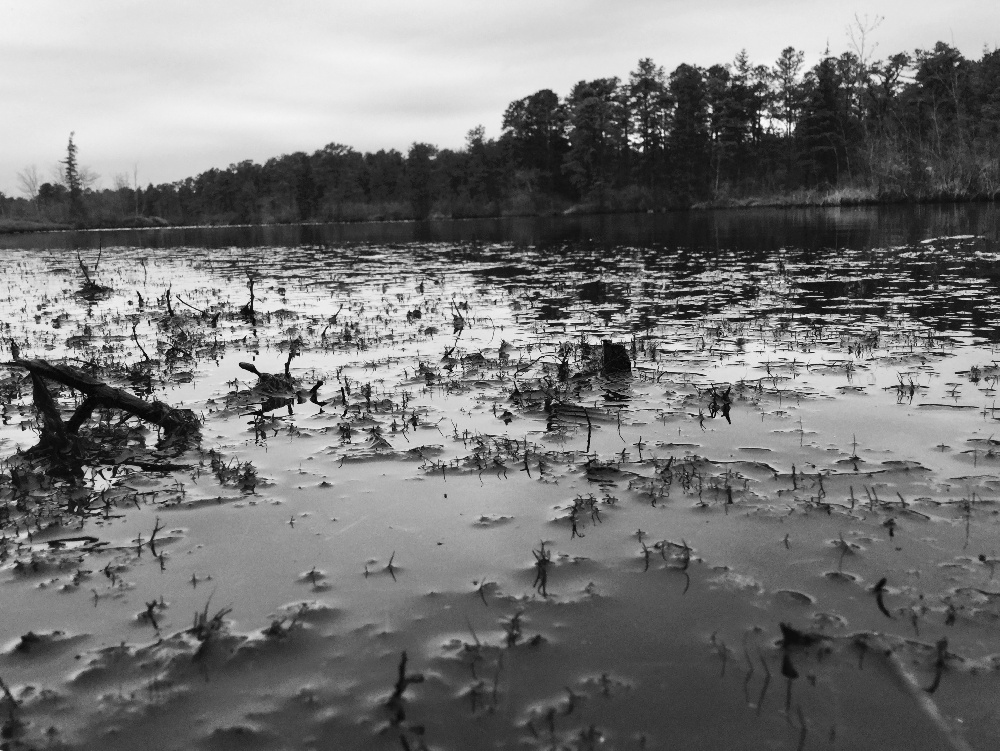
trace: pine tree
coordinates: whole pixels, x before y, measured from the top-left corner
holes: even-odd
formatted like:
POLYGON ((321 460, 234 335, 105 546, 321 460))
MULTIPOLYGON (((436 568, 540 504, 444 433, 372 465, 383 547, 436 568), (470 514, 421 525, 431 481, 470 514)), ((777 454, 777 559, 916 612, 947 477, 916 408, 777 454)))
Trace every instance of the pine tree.
POLYGON ((67 149, 67 156, 61 163, 64 167, 64 176, 66 187, 69 191, 70 201, 70 217, 77 221, 84 219, 85 213, 82 197, 83 193, 82 182, 77 160, 77 148, 73 140, 75 133, 70 133, 67 149))

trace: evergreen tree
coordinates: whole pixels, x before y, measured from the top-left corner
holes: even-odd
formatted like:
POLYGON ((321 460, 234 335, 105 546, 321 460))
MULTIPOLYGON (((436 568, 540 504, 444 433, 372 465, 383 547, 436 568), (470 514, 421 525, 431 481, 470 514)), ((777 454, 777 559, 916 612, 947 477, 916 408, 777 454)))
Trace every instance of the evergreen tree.
POLYGON ((772 101, 771 118, 782 125, 782 135, 786 138, 791 138, 801 106, 802 95, 801 70, 804 60, 804 53, 790 46, 783 49, 771 72, 771 79, 774 83, 774 93, 772 101))
POLYGON ((65 185, 69 193, 70 205, 70 218, 78 223, 85 219, 86 211, 83 202, 83 187, 77 159, 77 148, 73 139, 76 132, 71 132, 68 142, 66 158, 60 162, 63 166, 63 174, 65 185))
POLYGON ((674 106, 670 130, 669 151, 672 163, 673 181, 679 200, 686 201, 700 200, 708 195, 709 161, 709 111, 707 90, 704 71, 697 67, 683 63, 670 74, 668 87, 674 106))
POLYGON ((594 198, 600 207, 604 208, 621 164, 622 151, 627 148, 627 109, 623 102, 618 77, 578 82, 567 99, 570 147, 564 162, 564 169, 580 196, 594 198))
POLYGON ((851 173, 850 149, 857 131, 851 116, 849 93, 846 88, 841 69, 836 58, 826 57, 809 72, 806 79, 806 94, 802 117, 798 133, 800 144, 800 160, 810 185, 834 186, 851 173))
POLYGON ((641 158, 639 172, 640 182, 651 188, 663 179, 666 142, 671 101, 667 89, 665 73, 662 67, 656 65, 649 57, 639 60, 637 69, 630 74, 628 89, 628 105, 630 113, 632 138, 640 151, 641 158))
POLYGON ((509 152, 509 159, 515 168, 525 173, 529 182, 534 182, 542 192, 564 192, 569 188, 562 169, 564 158, 569 149, 566 133, 567 125, 567 113, 565 107, 553 91, 545 89, 510 104, 504 114, 502 122, 502 140, 509 152))

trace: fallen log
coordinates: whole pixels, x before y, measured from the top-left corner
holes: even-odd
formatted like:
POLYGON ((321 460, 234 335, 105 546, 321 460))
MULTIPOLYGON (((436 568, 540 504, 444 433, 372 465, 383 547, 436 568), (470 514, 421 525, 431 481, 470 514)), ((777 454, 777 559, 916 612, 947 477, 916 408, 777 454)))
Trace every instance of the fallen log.
POLYGON ((75 435, 94 410, 101 407, 119 409, 142 420, 163 427, 166 439, 181 435, 192 435, 200 429, 200 423, 197 417, 191 410, 174 408, 157 400, 145 401, 131 393, 111 386, 76 368, 70 366, 53 364, 41 359, 16 359, 7 364, 28 370, 32 377, 36 407, 42 412, 46 431, 55 436, 61 436, 66 433, 75 435), (60 383, 82 393, 86 397, 67 422, 62 423, 54 406, 42 382, 43 378, 60 383))

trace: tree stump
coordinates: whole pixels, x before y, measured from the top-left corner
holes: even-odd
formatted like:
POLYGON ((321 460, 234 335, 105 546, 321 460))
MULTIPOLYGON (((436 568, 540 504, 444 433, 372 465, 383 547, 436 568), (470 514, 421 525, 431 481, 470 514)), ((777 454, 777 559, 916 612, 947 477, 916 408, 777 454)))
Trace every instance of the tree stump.
POLYGON ((627 347, 621 344, 615 343, 609 340, 603 340, 602 347, 602 362, 601 371, 603 375, 614 374, 631 374, 631 362, 627 347))

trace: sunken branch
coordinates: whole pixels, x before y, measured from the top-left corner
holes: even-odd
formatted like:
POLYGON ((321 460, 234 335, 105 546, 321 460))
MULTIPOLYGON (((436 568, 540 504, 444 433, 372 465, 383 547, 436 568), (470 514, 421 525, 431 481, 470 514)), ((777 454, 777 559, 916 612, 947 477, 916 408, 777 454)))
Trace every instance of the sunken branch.
POLYGON ((76 368, 70 366, 53 364, 41 359, 15 359, 9 365, 26 369, 31 375, 35 405, 42 416, 46 438, 58 445, 67 443, 70 435, 75 435, 96 408, 115 408, 135 417, 163 428, 168 439, 177 436, 189 436, 197 433, 200 427, 198 419, 191 410, 174 408, 157 400, 145 401, 131 393, 111 386, 76 368), (42 379, 53 381, 78 391, 84 395, 84 400, 69 419, 64 423, 42 379))

